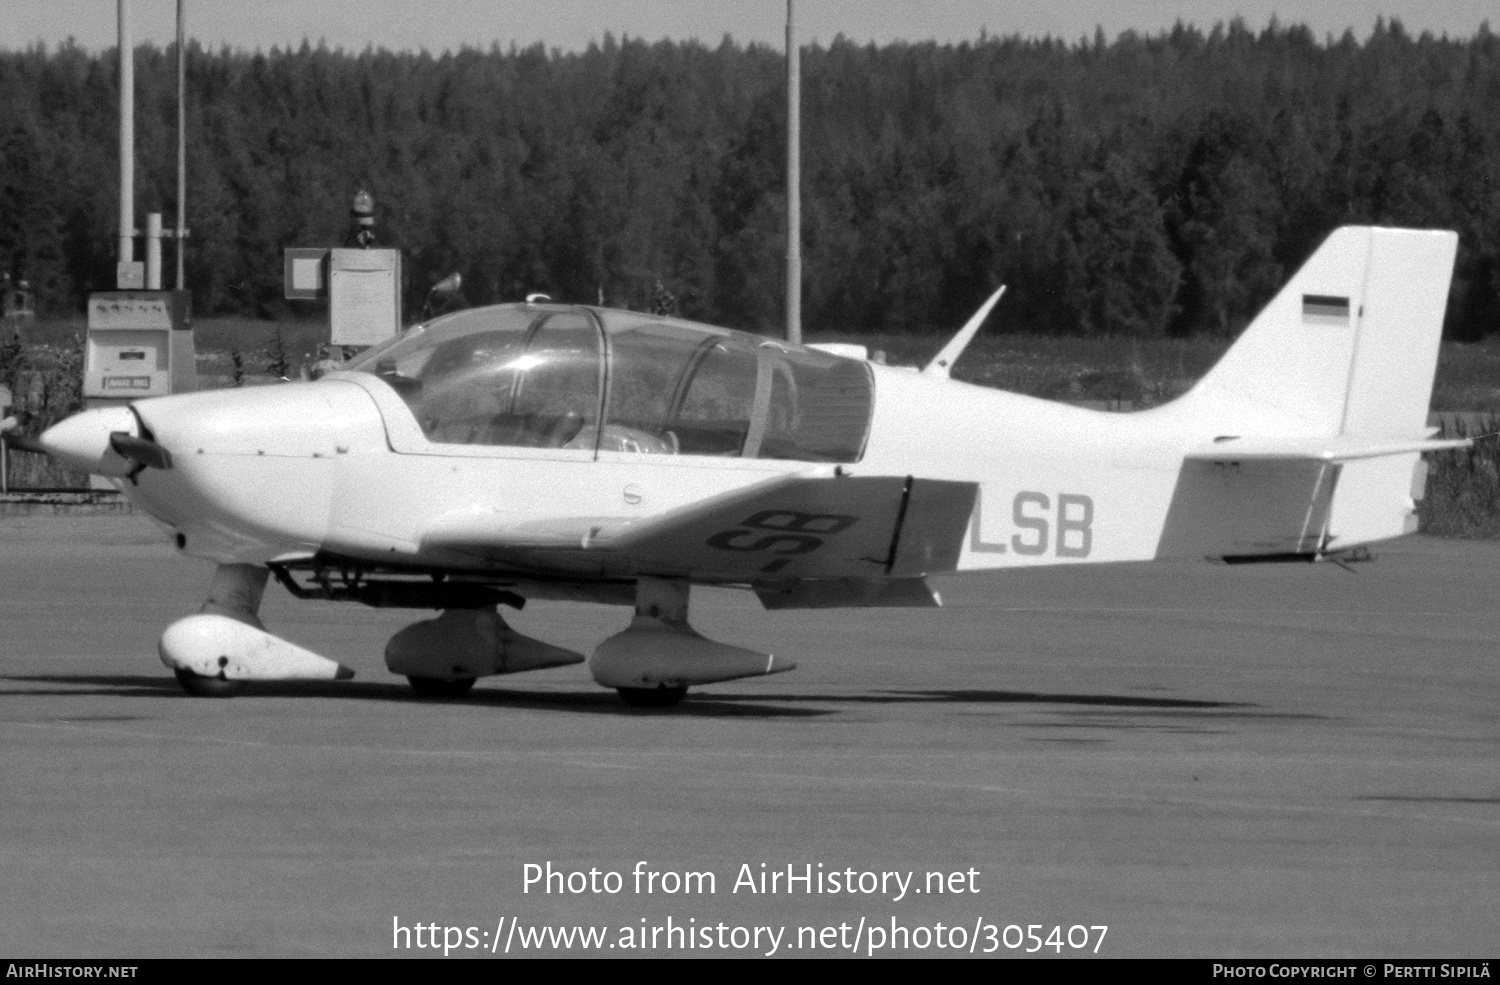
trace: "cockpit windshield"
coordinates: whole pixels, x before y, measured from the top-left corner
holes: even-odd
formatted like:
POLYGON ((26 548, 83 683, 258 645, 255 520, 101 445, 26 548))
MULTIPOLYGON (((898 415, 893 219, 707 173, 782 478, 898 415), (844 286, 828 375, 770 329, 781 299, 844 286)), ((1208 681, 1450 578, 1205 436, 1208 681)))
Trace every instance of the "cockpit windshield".
POLYGON ((374 374, 401 394, 429 442, 438 445, 481 445, 853 463, 861 456, 869 428, 873 397, 871 373, 863 363, 750 335, 679 320, 627 312, 557 306, 508 305, 462 311, 414 328, 345 367, 374 374))

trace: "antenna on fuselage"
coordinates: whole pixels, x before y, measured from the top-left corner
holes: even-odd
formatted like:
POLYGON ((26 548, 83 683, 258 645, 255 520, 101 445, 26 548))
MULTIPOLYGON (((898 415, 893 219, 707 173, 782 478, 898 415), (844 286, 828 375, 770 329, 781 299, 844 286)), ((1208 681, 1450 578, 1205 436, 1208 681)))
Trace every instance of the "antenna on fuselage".
POLYGON ((929 363, 920 371, 924 374, 948 377, 954 364, 969 344, 993 308, 1005 292, 1006 288, 1003 284, 978 310, 971 318, 929 363))

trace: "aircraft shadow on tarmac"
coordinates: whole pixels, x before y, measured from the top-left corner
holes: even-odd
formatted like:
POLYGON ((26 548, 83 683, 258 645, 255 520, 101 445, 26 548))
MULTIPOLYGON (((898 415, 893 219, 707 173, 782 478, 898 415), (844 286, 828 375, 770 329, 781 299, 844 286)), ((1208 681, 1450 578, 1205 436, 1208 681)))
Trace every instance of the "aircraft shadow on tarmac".
MULTIPOLYGON (((1056 693, 966 689, 962 690, 895 690, 843 695, 812 694, 796 695, 740 694, 715 696, 719 701, 817 702, 837 705, 939 703, 1000 707, 1034 705, 1043 706, 1063 720, 1050 722, 1028 721, 1018 724, 1028 729, 1096 729, 1119 730, 1141 729, 1202 734, 1221 733, 1226 729, 1206 727, 1215 721, 1278 719, 1315 719, 1327 717, 1318 714, 1269 711, 1251 703, 1112 694, 1056 693)), ((1107 739, 1047 736, 1034 741, 1069 743, 1103 742, 1107 739)))
POLYGON ((1357 801, 1374 802, 1397 803, 1463 804, 1476 804, 1493 805, 1500 804, 1500 796, 1438 796, 1384 795, 1386 796, 1365 796, 1352 798, 1357 801))
MULTIPOLYGON (((840 708, 896 704, 946 704, 992 706, 1052 705, 1071 720, 1049 724, 1056 728, 1094 727, 1190 730, 1190 720, 1214 719, 1301 719, 1325 717, 1313 714, 1272 712, 1250 703, 1114 694, 1052 693, 992 690, 887 690, 841 693, 697 693, 675 708, 662 710, 630 708, 608 690, 559 691, 480 687, 461 697, 437 699, 417 697, 406 685, 393 682, 308 681, 304 682, 252 682, 242 693, 243 697, 331 698, 471 706, 520 707, 578 713, 638 716, 663 713, 691 717, 778 718, 811 718, 837 714, 840 708), (1163 719, 1180 724, 1166 726, 1163 719), (1134 715, 1147 720, 1132 722, 1134 715)), ((143 675, 10 675, 0 680, 23 684, 64 685, 54 689, 0 688, 0 696, 99 696, 149 698, 188 698, 173 678, 143 675)), ((1049 727, 1043 723, 1029 723, 1031 727, 1049 727)))
MULTIPOLYGON (((702 695, 671 709, 632 708, 624 704, 614 692, 602 689, 582 691, 535 691, 480 687, 460 697, 437 698, 421 697, 401 683, 334 681, 281 681, 273 682, 250 682, 233 700, 269 697, 371 700, 407 704, 439 704, 447 706, 523 707, 576 713, 633 716, 668 714, 691 717, 775 718, 811 718, 835 713, 829 709, 791 708, 723 702, 719 696, 702 695)), ((66 685, 50 689, 0 687, 0 697, 43 696, 66 697, 93 696, 211 700, 187 695, 173 678, 141 675, 7 675, 1 681, 28 684, 66 685)))

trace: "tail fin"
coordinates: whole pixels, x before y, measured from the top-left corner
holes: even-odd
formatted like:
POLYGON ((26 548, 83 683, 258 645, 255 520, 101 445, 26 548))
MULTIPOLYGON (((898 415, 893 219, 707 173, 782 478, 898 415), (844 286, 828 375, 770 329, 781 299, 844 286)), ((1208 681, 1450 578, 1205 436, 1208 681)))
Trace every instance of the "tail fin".
POLYGON ((1424 435, 1457 238, 1454 232, 1344 226, 1331 235, 1183 401, 1198 413, 1211 412, 1237 433, 1272 435, 1403 437, 1424 435))

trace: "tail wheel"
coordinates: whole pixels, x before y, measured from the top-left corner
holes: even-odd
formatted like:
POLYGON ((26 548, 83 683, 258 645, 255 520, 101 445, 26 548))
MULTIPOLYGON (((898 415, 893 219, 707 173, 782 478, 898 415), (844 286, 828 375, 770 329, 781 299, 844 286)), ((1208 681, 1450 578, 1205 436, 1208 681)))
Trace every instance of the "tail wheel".
POLYGON ((409 685, 416 694, 423 697, 444 698, 459 697, 468 693, 474 686, 476 678, 463 678, 449 679, 415 676, 408 676, 409 685))
POLYGON ((623 701, 631 707, 646 708, 664 708, 673 707, 681 702, 687 691, 687 686, 660 686, 653 688, 620 687, 616 689, 623 701))
POLYGON ((179 683, 188 694, 201 697, 228 698, 243 690, 244 681, 204 676, 185 669, 177 668, 174 673, 179 683))

